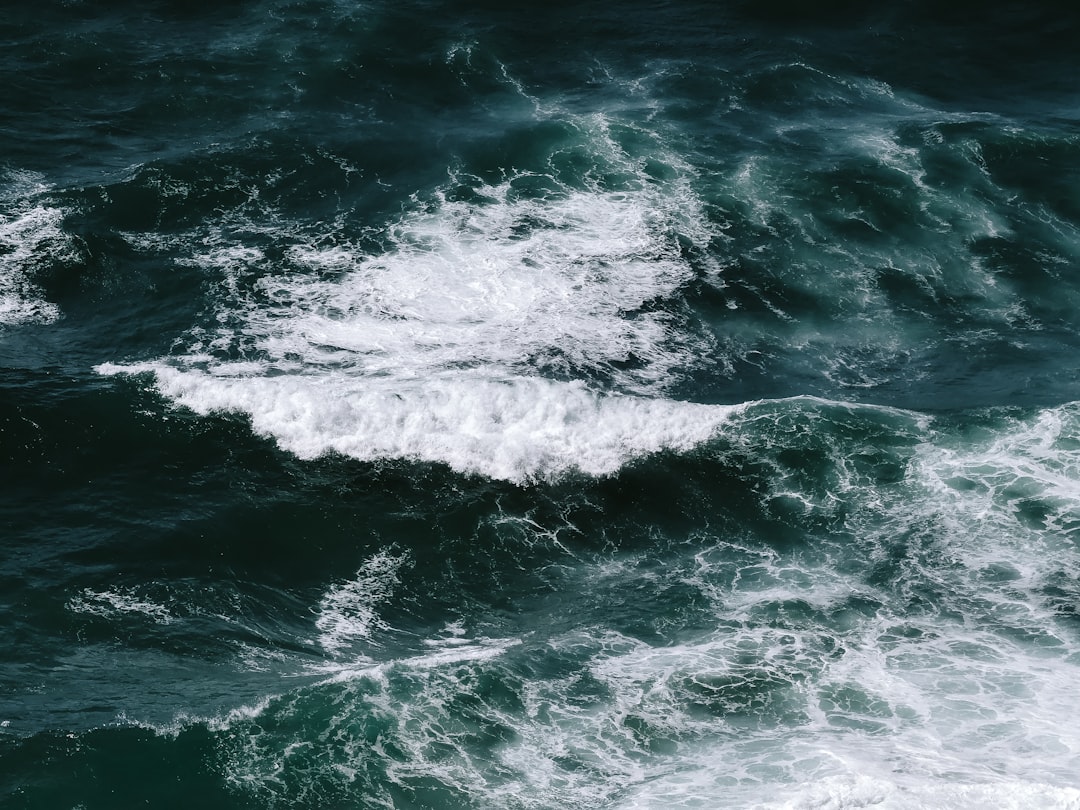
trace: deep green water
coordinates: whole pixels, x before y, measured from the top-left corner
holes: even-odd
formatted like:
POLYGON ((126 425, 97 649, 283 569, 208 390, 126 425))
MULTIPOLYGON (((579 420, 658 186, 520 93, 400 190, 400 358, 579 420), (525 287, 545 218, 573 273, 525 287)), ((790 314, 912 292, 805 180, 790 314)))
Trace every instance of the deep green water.
POLYGON ((825 3, 413 3, 253 0, 96 4, 73 2, 0 6, 0 807, 76 810, 131 808, 1080 808, 1080 200, 1080 16, 1048 6, 825 3))

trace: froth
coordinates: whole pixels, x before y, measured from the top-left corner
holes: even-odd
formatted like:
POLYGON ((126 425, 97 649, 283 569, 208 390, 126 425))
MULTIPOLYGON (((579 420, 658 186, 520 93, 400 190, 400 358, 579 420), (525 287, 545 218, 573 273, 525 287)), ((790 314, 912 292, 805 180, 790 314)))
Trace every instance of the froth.
POLYGON ((1080 404, 1070 403, 1027 415, 997 419, 992 414, 987 417, 988 430, 983 441, 942 442, 926 446, 919 456, 925 478, 941 497, 962 505, 965 512, 974 513, 982 520, 996 524, 1001 537, 1023 532, 1025 544, 1035 540, 1052 544, 1064 537, 1075 539, 1080 528, 1080 404))
POLYGON ((575 191, 555 199, 516 199, 513 181, 476 191, 487 203, 438 200, 432 211, 410 216, 393 228, 391 252, 369 258, 349 249, 296 247, 289 252, 298 273, 262 279, 266 297, 289 308, 285 319, 280 307, 255 306, 247 314, 247 326, 272 357, 300 356, 307 365, 344 367, 369 375, 390 373, 401 378, 413 378, 462 366, 484 368, 489 374, 546 368, 559 374, 608 376, 620 388, 641 392, 663 385, 685 357, 673 344, 664 312, 640 311, 651 299, 670 297, 691 273, 664 232, 665 222, 653 212, 653 196, 639 190, 609 194, 575 191))
POLYGON ((61 317, 59 307, 43 298, 43 293, 35 281, 35 274, 53 261, 70 258, 75 253, 70 238, 62 230, 64 211, 35 201, 47 188, 30 176, 9 174, 2 179, 8 184, 0 190, 0 325, 16 325, 30 323, 49 323, 61 317))
POLYGON ((373 630, 387 627, 377 614, 378 607, 390 598, 398 581, 398 571, 408 560, 407 555, 395 555, 385 550, 372 555, 360 568, 353 579, 330 588, 320 602, 316 624, 319 634, 319 643, 328 653, 336 654, 351 644, 369 640, 373 630))
POLYGON ((938 784, 931 787, 902 785, 889 780, 856 775, 847 778, 833 777, 805 787, 796 795, 786 801, 761 805, 762 810, 852 810, 870 807, 886 810, 965 810, 976 807, 993 807, 1002 810, 1026 810, 1037 807, 1047 810, 1075 810, 1080 807, 1080 791, 1035 783, 1003 781, 986 784, 938 784))
POLYGON ((143 617, 157 624, 168 624, 174 621, 175 617, 168 607, 145 599, 129 589, 118 588, 98 591, 88 588, 69 600, 66 607, 73 612, 111 620, 126 615, 143 617))
POLYGON ((494 381, 472 372, 424 382, 355 379, 345 375, 224 376, 223 371, 181 370, 160 362, 122 367, 102 366, 102 373, 153 371, 163 394, 202 415, 222 410, 249 413, 255 432, 273 437, 282 448, 306 460, 332 452, 362 460, 399 459, 441 462, 461 472, 519 482, 574 470, 593 475, 609 474, 637 456, 668 449, 682 452, 709 438, 733 409, 641 397, 597 394, 578 381, 565 383, 522 377, 494 381))

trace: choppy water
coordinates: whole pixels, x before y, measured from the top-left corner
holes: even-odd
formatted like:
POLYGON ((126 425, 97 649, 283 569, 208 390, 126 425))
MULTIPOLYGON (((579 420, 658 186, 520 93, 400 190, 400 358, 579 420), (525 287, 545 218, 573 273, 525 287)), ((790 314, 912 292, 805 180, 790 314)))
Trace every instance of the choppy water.
POLYGON ((1022 5, 795 4, 371 2, 268 0, 91 4, 76 1, 0 10, 0 805, 15 808, 976 808, 1080 808, 1080 84, 1077 14, 1022 5))

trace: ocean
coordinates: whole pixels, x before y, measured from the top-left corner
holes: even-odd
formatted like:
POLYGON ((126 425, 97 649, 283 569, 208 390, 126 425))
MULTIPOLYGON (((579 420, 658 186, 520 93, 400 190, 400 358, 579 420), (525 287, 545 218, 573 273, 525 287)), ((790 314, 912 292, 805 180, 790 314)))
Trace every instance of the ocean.
POLYGON ((1080 808, 1080 10, 1040 3, 563 2, 509 4, 462 0, 155 0, 104 4, 61 0, 0 7, 0 807, 16 810, 473 808, 483 810, 1080 808))

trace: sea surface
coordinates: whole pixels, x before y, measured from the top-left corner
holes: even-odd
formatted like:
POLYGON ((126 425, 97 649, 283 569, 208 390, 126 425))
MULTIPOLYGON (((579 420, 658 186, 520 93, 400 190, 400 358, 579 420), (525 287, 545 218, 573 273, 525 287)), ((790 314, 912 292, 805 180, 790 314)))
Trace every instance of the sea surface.
POLYGON ((49 1, 0 5, 0 807, 11 810, 472 808, 476 810, 1080 808, 1080 11, 1054 3, 564 2, 278 0, 49 1))

